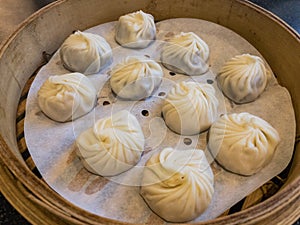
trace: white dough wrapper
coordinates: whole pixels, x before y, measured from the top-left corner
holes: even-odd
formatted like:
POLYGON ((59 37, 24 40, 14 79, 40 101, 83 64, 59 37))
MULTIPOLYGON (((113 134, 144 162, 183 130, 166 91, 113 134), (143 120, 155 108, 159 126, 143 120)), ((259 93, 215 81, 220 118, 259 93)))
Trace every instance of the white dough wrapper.
POLYGON ((125 15, 120 17, 116 27, 116 31, 115 38, 117 42, 121 45, 125 47, 132 48, 146 48, 156 37, 156 28, 153 16, 150 14, 144 13, 141 9, 139 11, 125 15))
POLYGON ((186 222, 194 219, 204 212, 210 203, 214 192, 214 176, 212 171, 203 151, 198 149, 184 150, 178 150, 171 148, 165 148, 160 152, 155 154, 148 160, 144 169, 141 186, 141 194, 151 209, 157 214, 167 221, 172 222, 186 222))
POLYGON ((167 42, 164 46, 162 50, 161 56, 161 60, 163 64, 166 68, 178 73, 182 73, 188 75, 199 75, 203 74, 207 72, 209 68, 206 63, 209 57, 209 48, 207 44, 198 36, 192 32, 186 32, 188 33, 181 32, 180 34, 176 35, 169 40, 167 42))
POLYGON ((82 116, 91 111, 94 107, 96 103, 97 97, 97 92, 95 88, 88 78, 84 75, 80 73, 70 73, 68 74, 51 76, 45 81, 41 87, 38 92, 38 104, 43 113, 53 120, 60 122, 64 122, 74 120, 82 116))
POLYGON ((230 171, 238 174, 250 176, 258 172, 270 162, 273 156, 275 150, 280 140, 278 132, 266 121, 258 117, 245 112, 246 113, 240 113, 226 114, 220 117, 211 127, 209 133, 209 138, 208 147, 215 158, 223 167, 230 171))
POLYGON ((193 82, 186 82, 184 81, 174 85, 167 95, 162 108, 162 113, 167 126, 173 131, 179 134, 184 135, 193 135, 198 134, 203 131, 208 129, 218 116, 218 108, 219 102, 215 95, 215 90, 213 86, 209 84, 193 82))
POLYGON ((99 35, 86 32, 75 31, 75 33, 70 35, 64 42, 60 48, 60 57, 63 64, 68 70, 82 73, 86 75, 98 73, 102 69, 108 65, 112 62, 112 50, 110 46, 104 38, 99 35))
POLYGON ((217 77, 217 80, 220 87, 225 95, 232 100, 237 103, 245 103, 253 101, 264 91, 270 78, 270 72, 266 68, 263 60, 258 56, 247 54, 243 54, 234 57, 225 63, 217 77))
POLYGON ((130 100, 139 100, 151 96, 154 90, 156 90, 162 81, 163 73, 161 66, 153 60, 142 57, 127 57, 123 62, 119 63, 112 69, 111 74, 110 84, 112 89, 119 97, 130 100))
POLYGON ((94 126, 81 133, 76 140, 77 146, 77 154, 80 158, 85 168, 92 172, 102 176, 113 176, 128 170, 138 163, 144 149, 145 139, 139 123, 135 116, 125 110, 119 112, 110 116, 110 117, 101 119, 95 122, 94 126))

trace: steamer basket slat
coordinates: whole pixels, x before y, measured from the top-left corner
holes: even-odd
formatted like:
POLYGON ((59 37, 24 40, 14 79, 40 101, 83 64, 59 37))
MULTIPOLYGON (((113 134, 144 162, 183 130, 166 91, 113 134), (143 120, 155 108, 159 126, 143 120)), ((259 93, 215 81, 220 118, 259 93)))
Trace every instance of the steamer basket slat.
POLYGON ((299 148, 300 132, 300 93, 297 89, 300 85, 300 53, 300 39, 299 35, 278 18, 266 11, 246 1, 236 0, 176 0, 172 2, 165 0, 128 1, 124 0, 60 0, 49 5, 28 18, 6 42, 0 52, 1 89, 0 114, 1 125, 0 130, 0 189, 5 196, 19 212, 33 224, 115 224, 119 222, 97 216, 87 212, 69 203, 50 188, 41 177, 31 158, 26 145, 23 128, 27 93, 34 78, 34 75, 45 61, 45 52, 50 54, 56 51, 65 38, 74 30, 87 28, 102 23, 115 20, 121 15, 141 9, 153 14, 156 20, 178 17, 190 17, 208 20, 226 26, 242 36, 258 49, 266 59, 277 76, 280 83, 290 91, 295 111, 297 123, 297 133, 294 158, 290 166, 282 173, 265 184, 215 220, 203 222, 198 224, 276 224, 280 222, 284 224, 291 224, 299 218, 300 214, 300 152, 299 148))

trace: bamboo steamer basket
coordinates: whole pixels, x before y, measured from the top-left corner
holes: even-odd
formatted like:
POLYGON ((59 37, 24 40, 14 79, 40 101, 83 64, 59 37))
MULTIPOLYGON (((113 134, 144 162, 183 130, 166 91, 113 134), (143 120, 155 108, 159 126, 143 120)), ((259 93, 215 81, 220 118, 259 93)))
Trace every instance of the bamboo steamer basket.
POLYGON ((300 87, 300 36, 280 19, 267 11, 247 1, 237 0, 176 0, 172 1, 158 0, 61 0, 51 4, 32 15, 13 33, 3 46, 0 52, 0 69, 1 73, 0 86, 1 97, 0 104, 0 189, 3 194, 18 211, 29 221, 34 224, 120 224, 121 222, 112 220, 95 215, 75 206, 67 201, 50 188, 38 173, 26 147, 23 129, 25 110, 26 94, 37 70, 45 61, 47 54, 55 52, 70 33, 74 30, 82 30, 101 23, 117 20, 119 16, 141 9, 154 15, 156 20, 180 17, 198 18, 214 22, 224 26, 239 34, 256 47, 268 62, 282 86, 284 86, 290 91, 296 116, 297 125, 295 151, 292 162, 285 172, 285 177, 276 177, 282 183, 276 186, 281 190, 273 190, 267 186, 262 187, 246 198, 241 206, 233 213, 232 208, 216 219, 198 224, 293 224, 300 216, 300 143, 300 91, 296 88, 300 87))

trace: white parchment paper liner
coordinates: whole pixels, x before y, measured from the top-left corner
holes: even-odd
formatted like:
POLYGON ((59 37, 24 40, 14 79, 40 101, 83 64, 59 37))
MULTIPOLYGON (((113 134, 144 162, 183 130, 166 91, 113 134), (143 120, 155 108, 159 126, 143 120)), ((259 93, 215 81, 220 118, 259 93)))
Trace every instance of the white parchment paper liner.
POLYGON ((30 153, 37 167, 44 179, 50 186, 67 200, 84 209, 98 215, 131 223, 145 223, 160 224, 165 222, 153 213, 145 203, 139 193, 139 182, 143 166, 149 157, 155 152, 169 146, 182 149, 197 148, 205 150, 215 176, 215 191, 212 202, 207 210, 194 221, 213 219, 237 202, 282 171, 287 165, 292 157, 295 133, 295 117, 289 93, 285 88, 278 85, 274 76, 265 91, 255 102, 241 105, 237 105, 223 96, 215 81, 215 75, 227 60, 239 54, 248 53, 261 56, 258 51, 243 38, 231 31, 217 24, 197 19, 172 19, 157 23, 157 40, 146 49, 136 50, 121 47, 114 41, 114 32, 115 22, 104 24, 92 28, 86 31, 104 36, 113 49, 113 64, 97 74, 88 76, 99 90, 98 105, 88 114, 72 122, 60 123, 51 120, 42 113, 37 104, 37 92, 45 80, 51 75, 70 73, 62 65, 58 54, 56 53, 47 65, 42 68, 36 77, 31 87, 27 100, 25 123, 25 138, 30 153), (270 164, 269 164, 258 173, 250 177, 245 177, 228 172, 224 170, 214 162, 206 148, 206 138, 207 132, 193 136, 180 136, 170 131, 166 126, 161 116, 161 104, 166 94, 173 84, 183 80, 193 80, 199 82, 212 82, 217 92, 216 94, 220 101, 219 114, 230 112, 249 112, 266 120, 280 133, 281 141, 270 164), (176 34, 191 31, 200 36, 208 45, 210 49, 210 56, 209 61, 210 69, 205 75, 191 77, 179 74, 171 76, 168 70, 163 67, 164 77, 162 84, 153 94, 153 96, 143 101, 123 101, 115 97, 109 86, 109 74, 112 67, 128 55, 149 57, 159 62, 160 51, 163 41, 176 34), (128 109, 135 115, 141 124, 146 138, 146 143, 144 155, 136 167, 118 176, 106 178, 89 173, 82 165, 75 153, 75 139, 83 131, 93 125, 96 120, 109 116, 121 109, 128 109), (141 115, 142 109, 149 112, 148 116, 141 115), (185 144, 186 138, 191 141, 190 145, 185 144))

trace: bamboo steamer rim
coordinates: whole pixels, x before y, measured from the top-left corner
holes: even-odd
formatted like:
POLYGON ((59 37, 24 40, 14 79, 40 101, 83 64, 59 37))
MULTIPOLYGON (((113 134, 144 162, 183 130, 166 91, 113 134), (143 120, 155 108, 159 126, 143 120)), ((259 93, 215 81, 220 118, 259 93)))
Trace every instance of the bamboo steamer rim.
MULTIPOLYGON (((101 217, 90 213, 68 202, 54 191, 44 182, 37 177, 13 152, 6 143, 1 134, 0 136, 0 171, 4 174, 0 178, 0 187, 1 191, 17 210, 28 220, 33 223, 46 224, 52 223, 61 224, 67 223, 72 224, 97 224, 101 223, 108 224, 128 224, 117 221, 101 217), (36 206, 36 210, 41 210, 35 215, 28 213, 27 205, 36 206), (17 199, 22 195, 26 197, 23 199, 17 199)), ((199 223, 197 224, 251 224, 264 223, 264 221, 274 221, 277 225, 278 221, 287 224, 294 222, 300 215, 300 203, 300 178, 299 176, 290 180, 281 191, 265 201, 255 206, 237 213, 212 220, 199 223), (272 219, 279 217, 276 221, 272 219)), ((18 29, 5 41, 0 51, 0 61, 3 56, 7 48, 12 45, 16 37, 21 34, 24 29, 44 14, 51 11, 64 4, 72 1, 70 0, 59 0, 48 5, 35 13, 22 23, 18 29)), ((278 24, 300 44, 300 37, 298 33, 290 27, 283 21, 273 14, 250 2, 239 0, 227 0, 233 4, 242 5, 262 14, 273 22, 278 24)), ((295 149, 299 149, 299 133, 297 133, 297 137, 295 149)), ((154 0, 149 3, 153 4, 157 2, 154 0)), ((294 167, 300 166, 296 162, 294 167)))

